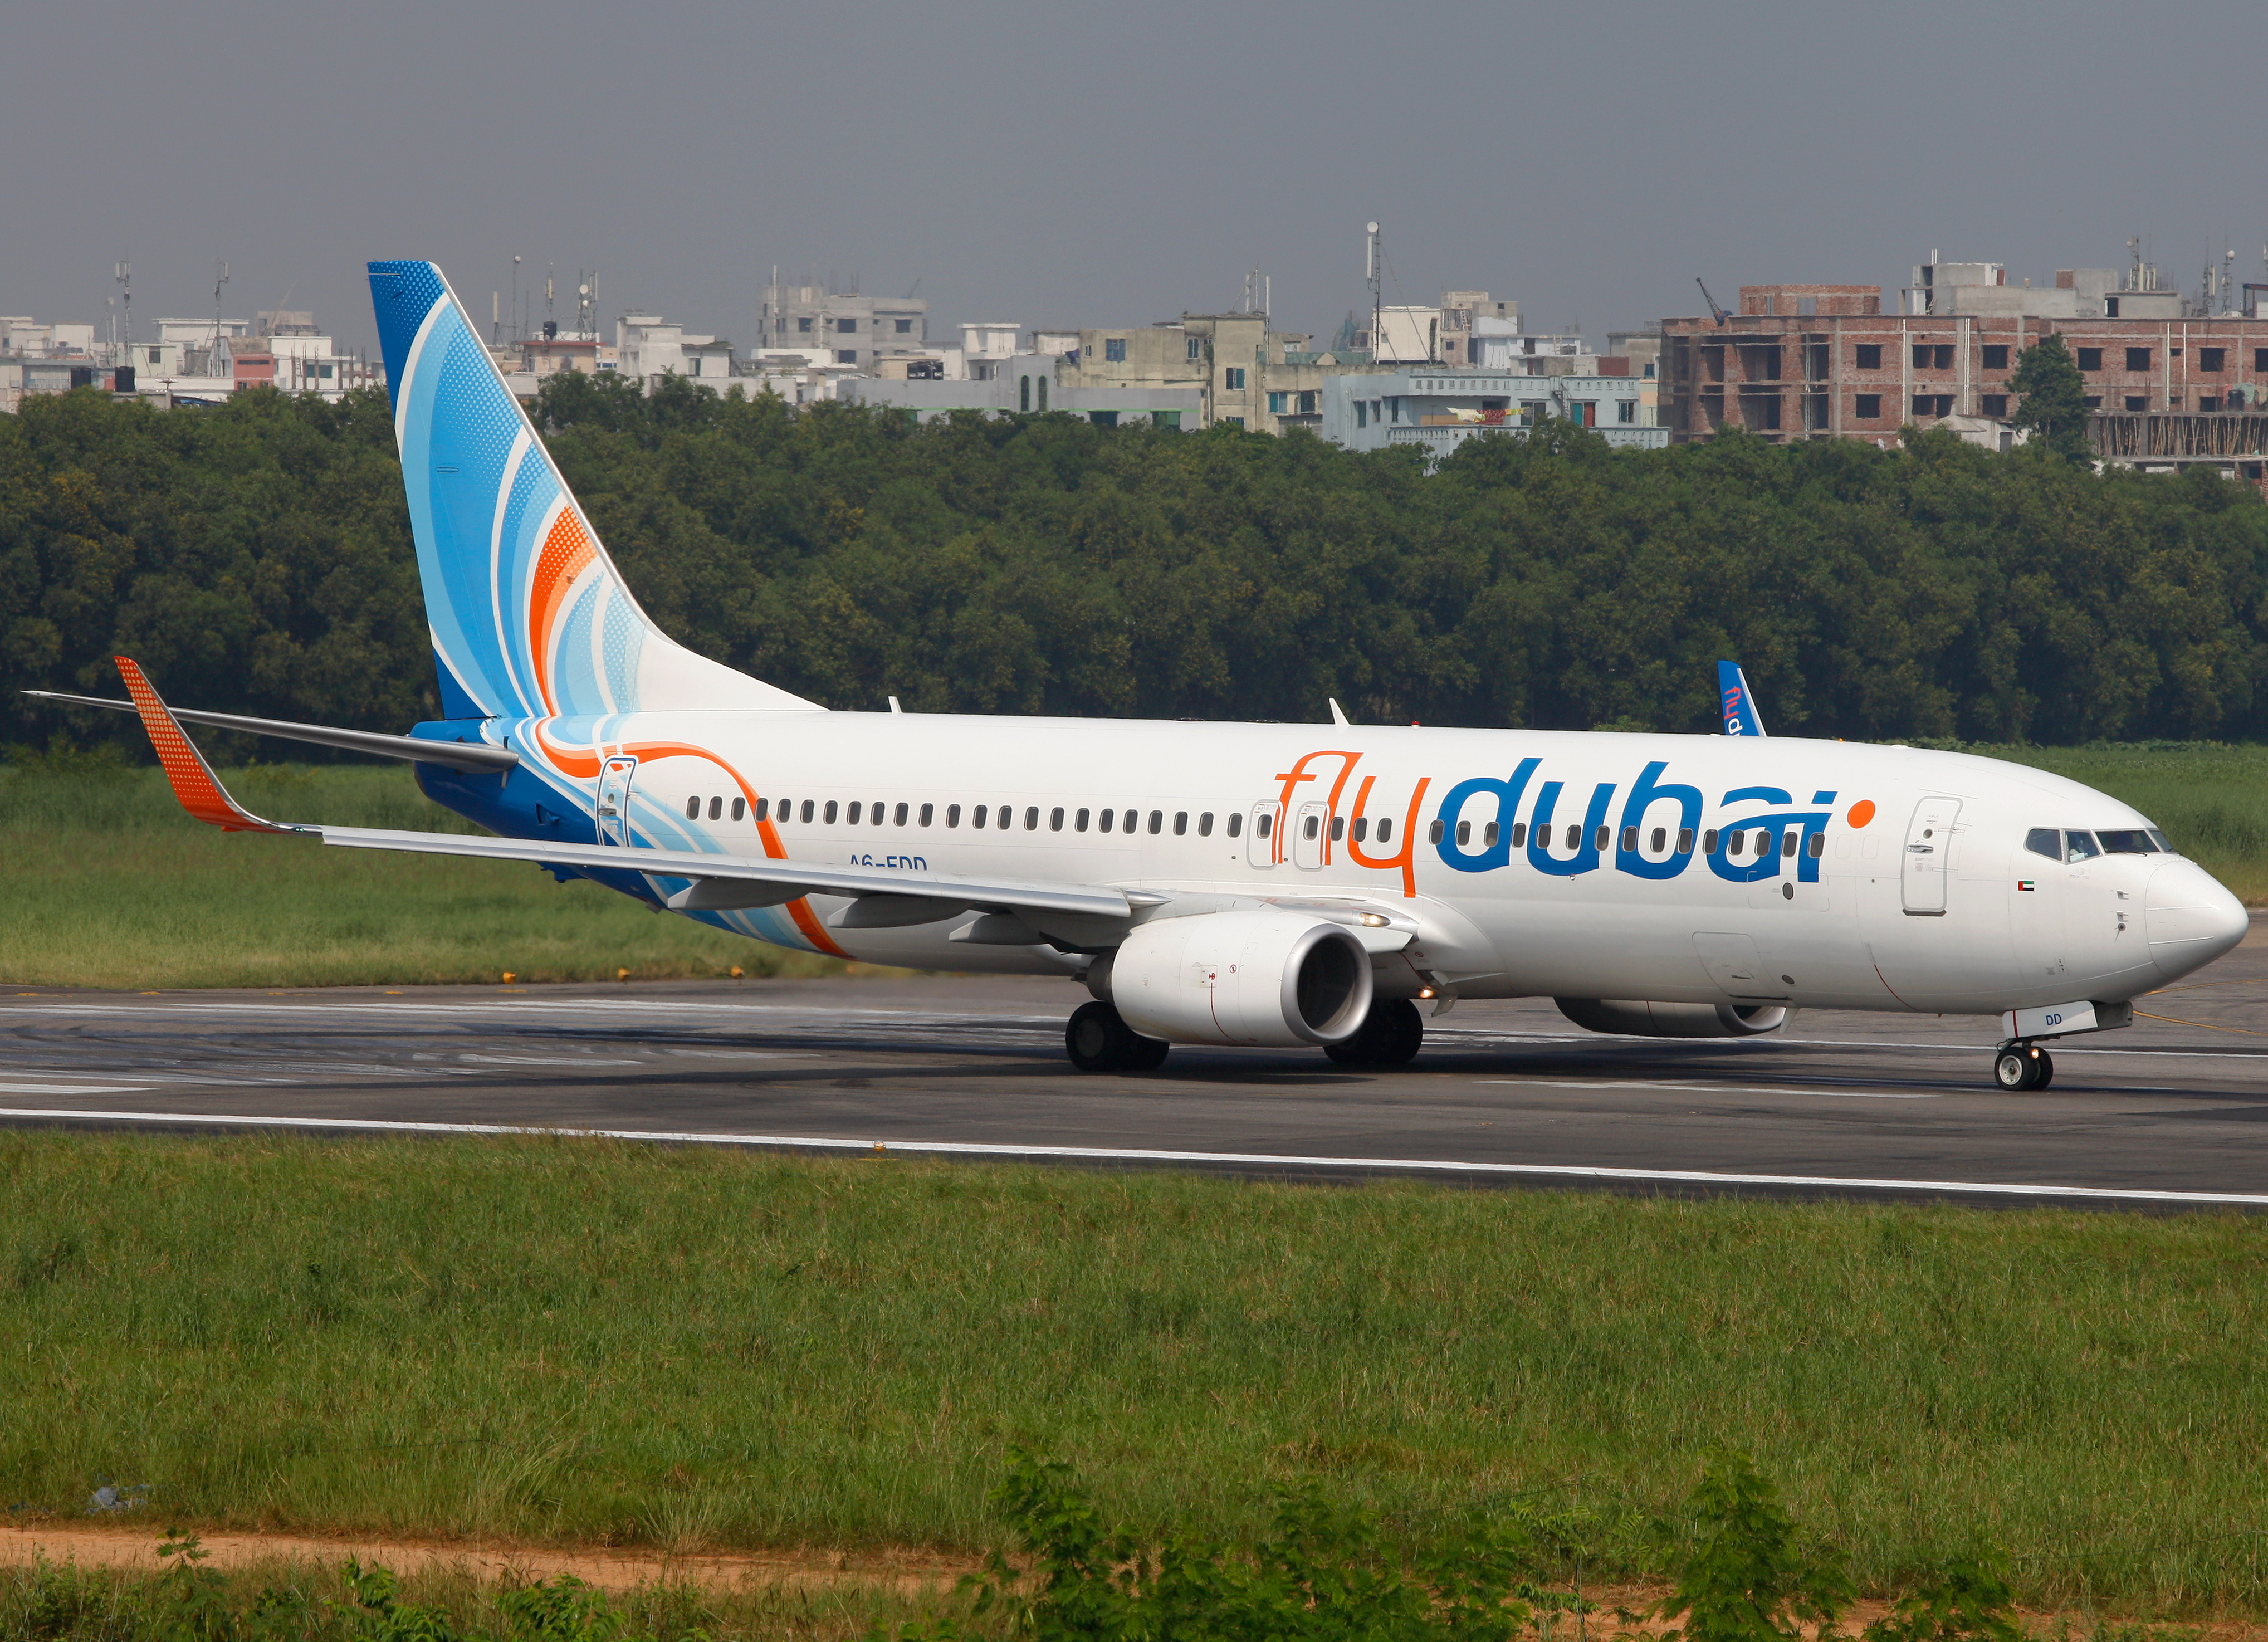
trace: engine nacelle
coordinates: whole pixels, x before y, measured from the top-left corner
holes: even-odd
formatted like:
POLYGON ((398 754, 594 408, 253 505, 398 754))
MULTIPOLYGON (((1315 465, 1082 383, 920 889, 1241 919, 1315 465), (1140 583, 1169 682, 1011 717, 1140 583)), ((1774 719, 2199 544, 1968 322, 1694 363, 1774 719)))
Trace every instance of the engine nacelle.
POLYGON ((1370 1012, 1373 986, 1371 959, 1356 935, 1339 924, 1273 908, 1155 919, 1135 929, 1111 956, 1097 961, 1087 982, 1137 1033, 1182 1043, 1286 1048, 1336 1043, 1354 1035, 1370 1012))
POLYGON ((1735 1038, 1772 1033, 1783 1027, 1790 1012, 1785 1006, 1668 1003, 1637 1000, 1561 998, 1553 999, 1560 1012, 1574 1024, 1594 1032, 1668 1038, 1735 1038))

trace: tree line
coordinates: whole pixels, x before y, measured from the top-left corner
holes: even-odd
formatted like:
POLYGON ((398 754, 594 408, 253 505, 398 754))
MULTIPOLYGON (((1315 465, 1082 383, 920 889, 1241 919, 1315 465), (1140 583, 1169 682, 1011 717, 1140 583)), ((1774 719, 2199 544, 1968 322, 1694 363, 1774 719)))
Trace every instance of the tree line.
MULTIPOLYGON (((650 396, 611 379, 565 374, 546 383, 534 418, 631 585, 662 627, 703 652, 835 708, 878 709, 895 693, 909 711, 1322 720, 1334 696, 1357 721, 1706 731, 1717 724, 1713 661, 1742 659, 1773 732, 1883 740, 2258 739, 2268 728, 2268 506, 2253 489, 2197 469, 2182 477, 2092 473, 2042 441, 2004 456, 1929 431, 1889 452, 1842 439, 1773 445, 1739 433, 1657 453, 1617 452, 1568 424, 1467 442, 1430 472, 1414 448, 1351 453, 1309 436, 1101 428, 1068 415, 913 424, 892 409, 740 399, 673 379, 650 396)), ((132 733, 24 701, 22 688, 117 694, 107 658, 132 653, 181 704, 394 731, 438 711, 387 400, 374 391, 328 403, 254 389, 214 409, 160 413, 87 392, 31 400, 0 425, 0 742, 132 733)))

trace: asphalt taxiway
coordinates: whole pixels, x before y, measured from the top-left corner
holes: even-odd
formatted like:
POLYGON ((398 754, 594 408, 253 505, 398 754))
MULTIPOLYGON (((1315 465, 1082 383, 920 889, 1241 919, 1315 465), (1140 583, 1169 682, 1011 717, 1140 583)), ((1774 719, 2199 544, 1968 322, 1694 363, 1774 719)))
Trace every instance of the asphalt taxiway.
POLYGON ((1250 1174, 1350 1177, 1391 1171, 1489 1183, 2081 1203, 2268 1208, 2268 937, 2257 923, 2251 939, 2213 966, 2139 1002, 2135 1027, 2061 1043, 2049 1090, 2010 1095, 1991 1086, 1992 1020, 1805 1011, 1777 1036, 1726 1042, 1603 1038, 1573 1027, 1545 1000, 1463 1003, 1429 1023, 1425 1050, 1410 1068, 1383 1073, 1342 1070, 1319 1054, 1177 1049, 1155 1073, 1082 1076, 1063 1057, 1062 1024, 1086 994, 1071 982, 959 978, 125 994, 0 986, 0 1123, 416 1133, 558 1127, 691 1143, 1205 1167, 1250 1174))

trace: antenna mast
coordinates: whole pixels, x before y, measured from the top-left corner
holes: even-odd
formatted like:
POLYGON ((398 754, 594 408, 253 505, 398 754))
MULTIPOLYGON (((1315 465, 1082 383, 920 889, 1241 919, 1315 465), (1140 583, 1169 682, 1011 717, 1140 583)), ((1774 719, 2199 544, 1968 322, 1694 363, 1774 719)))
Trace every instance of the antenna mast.
POLYGON ((215 308, 215 320, 208 362, 208 374, 217 374, 217 365, 220 349, 222 297, 222 290, 230 278, 228 263, 224 261, 217 263, 217 272, 214 292, 215 308))
MULTIPOLYGON (((122 298, 124 312, 124 344, 130 362, 133 336, 131 322, 131 273, 130 261, 122 261, 115 265, 114 278, 122 289, 122 298)), ((114 364, 119 362, 114 357, 114 364)))
POLYGON ((1370 330, 1372 362, 1380 362, 1382 350, 1380 270, 1381 254, 1380 225, 1374 220, 1366 224, 1366 278, 1370 291, 1373 321, 1370 330))

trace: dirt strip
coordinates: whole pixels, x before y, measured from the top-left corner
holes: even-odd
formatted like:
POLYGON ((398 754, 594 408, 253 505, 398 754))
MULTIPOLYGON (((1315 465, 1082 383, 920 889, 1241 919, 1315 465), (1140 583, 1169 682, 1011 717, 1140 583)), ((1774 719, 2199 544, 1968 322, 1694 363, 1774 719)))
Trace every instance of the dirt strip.
MULTIPOLYGON (((657 1583, 693 1585, 715 1592, 777 1587, 891 1587, 908 1595, 950 1589, 963 1574, 978 1571, 979 1561, 918 1551, 846 1553, 818 1550, 681 1554, 596 1549, 578 1550, 346 1536, 217 1532, 199 1536, 210 1567, 228 1571, 297 1563, 335 1568, 350 1556, 403 1575, 441 1573, 492 1582, 525 1582, 568 1573, 600 1589, 619 1593, 657 1583)), ((40 1560, 155 1574, 163 1569, 155 1525, 0 1524, 0 1567, 26 1567, 40 1560)), ((1668 1594, 1664 1587, 1614 1587, 1586 1591, 1600 1610, 1587 1629, 1593 1637, 1658 1632, 1668 1624, 1648 1618, 1627 1626, 1615 1612, 1641 1613, 1668 1594)), ((2199 1642, 2268 1642, 2268 1623, 2233 1619, 2153 1623, 2150 1629, 2199 1642)), ((2021 1612, 2017 1617, 2022 1630, 2034 1638, 2053 1635, 2063 1620, 2080 1638, 2128 1623, 2107 1614, 2021 1612)), ((1852 1636, 1885 1611, 1881 1602, 1860 1602, 1844 1616, 1844 1631, 1852 1636)), ((1573 1642, 1574 1626, 1563 1620, 1557 1630, 1565 1642, 1573 1642)))
MULTIPOLYGON (((261 1533, 212 1532, 199 1536, 210 1566, 222 1571, 295 1561, 335 1567, 350 1557, 382 1565, 402 1575, 446 1572, 489 1581, 526 1581, 569 1573, 598 1588, 621 1592, 655 1583, 689 1583, 712 1589, 795 1586, 888 1585, 909 1593, 948 1588, 964 1573, 976 1571, 976 1558, 955 1559, 919 1552, 887 1553, 781 1552, 725 1554, 532 1548, 510 1545, 261 1533)), ((0 1526, 0 1566, 29 1566, 37 1559, 156 1573, 167 1565, 158 1556, 158 1524, 114 1527, 48 1523, 0 1526)))

